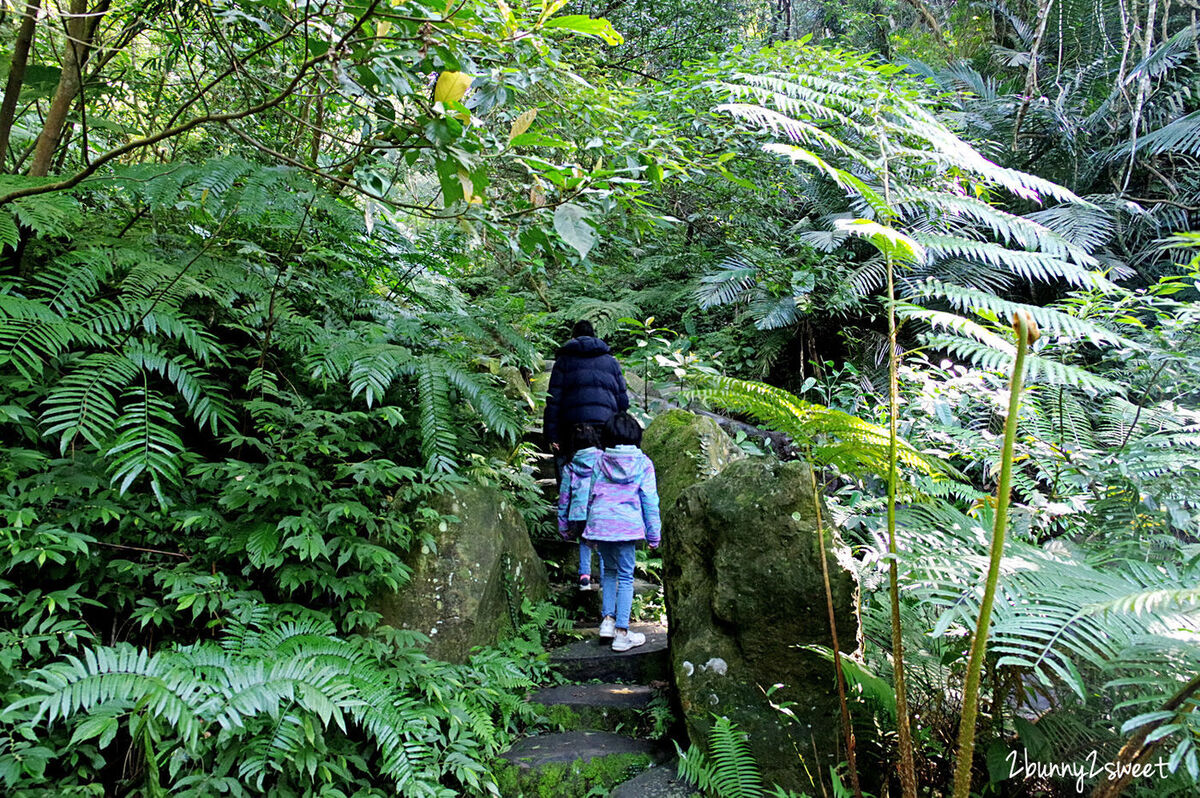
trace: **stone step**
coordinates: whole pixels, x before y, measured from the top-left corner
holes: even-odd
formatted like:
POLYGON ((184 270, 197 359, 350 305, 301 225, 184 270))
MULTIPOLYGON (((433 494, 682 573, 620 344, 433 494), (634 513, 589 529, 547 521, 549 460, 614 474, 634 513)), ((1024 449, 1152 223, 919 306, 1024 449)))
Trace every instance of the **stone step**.
POLYGON ((503 761, 494 768, 502 798, 532 798, 536 796, 583 796, 610 789, 636 775, 662 757, 662 750, 652 742, 601 731, 570 731, 523 738, 499 758, 503 761))
POLYGON ((612 652, 609 640, 599 641, 597 627, 576 629, 585 635, 585 639, 554 649, 551 653, 551 663, 567 681, 582 682, 592 681, 648 684, 655 681, 665 681, 669 676, 666 625, 648 624, 632 624, 631 629, 645 634, 647 639, 644 645, 622 653, 612 652))
POLYGON ((542 706, 551 723, 565 729, 581 729, 629 732, 646 725, 645 713, 658 692, 648 686, 631 684, 570 684, 541 689, 528 698, 530 703, 542 706))
POLYGON ((680 780, 673 765, 663 765, 661 766, 652 766, 630 780, 620 784, 610 794, 610 798, 685 798, 702 795, 684 780, 680 780))

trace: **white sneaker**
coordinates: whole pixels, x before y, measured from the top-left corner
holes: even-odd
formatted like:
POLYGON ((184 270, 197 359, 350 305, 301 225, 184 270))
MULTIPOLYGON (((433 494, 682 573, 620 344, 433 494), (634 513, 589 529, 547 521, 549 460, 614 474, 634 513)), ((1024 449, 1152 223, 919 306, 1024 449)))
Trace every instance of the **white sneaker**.
POLYGON ((613 651, 622 652, 643 645, 646 640, 644 633, 626 631, 615 634, 611 647, 613 651))
POLYGON ((615 633, 615 619, 612 617, 605 617, 600 624, 598 636, 601 638, 613 638, 615 633))

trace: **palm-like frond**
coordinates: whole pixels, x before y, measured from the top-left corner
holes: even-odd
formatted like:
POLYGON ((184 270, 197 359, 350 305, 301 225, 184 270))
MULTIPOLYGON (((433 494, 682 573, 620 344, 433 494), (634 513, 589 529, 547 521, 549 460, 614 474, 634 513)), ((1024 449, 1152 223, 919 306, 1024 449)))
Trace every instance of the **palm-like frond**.
MULTIPOLYGON (((1200 644, 1200 616, 1195 585, 1200 576, 1195 563, 1184 568, 1154 565, 1130 560, 1106 562, 1099 568, 1082 552, 1054 544, 1042 548, 1019 540, 1009 541, 1002 569, 1001 589, 1003 600, 996 603, 988 649, 999 655, 998 663, 1027 669, 1049 686, 1061 681, 1082 697, 1088 688, 1080 669, 1085 665, 1104 671, 1112 668, 1125 650, 1154 634, 1166 639, 1179 633, 1200 644)), ((970 626, 976 616, 990 538, 985 511, 975 518, 945 505, 920 504, 902 510, 909 541, 910 589, 915 596, 944 609, 933 634, 938 635, 959 624, 970 626)))
POLYGON ((732 304, 746 298, 748 293, 757 285, 759 269, 738 258, 728 257, 721 261, 715 269, 701 277, 695 295, 700 308, 705 309, 732 304))

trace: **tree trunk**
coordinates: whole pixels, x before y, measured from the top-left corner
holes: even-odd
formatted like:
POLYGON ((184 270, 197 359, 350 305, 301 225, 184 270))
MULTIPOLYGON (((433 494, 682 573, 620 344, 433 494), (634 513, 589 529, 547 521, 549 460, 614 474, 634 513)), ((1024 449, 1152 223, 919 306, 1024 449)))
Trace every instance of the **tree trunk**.
POLYGON ((1016 115, 1013 131, 1012 142, 1012 149, 1014 153, 1018 151, 1020 130, 1033 95, 1038 92, 1037 60, 1047 25, 1049 13, 1054 0, 1040 0, 1039 5, 1037 26, 1029 56, 1030 60, 1023 98, 1016 115))
POLYGON ((61 77, 36 145, 32 164, 29 173, 33 176, 46 176, 61 139, 69 111, 82 86, 82 72, 91 49, 93 37, 108 7, 108 0, 101 0, 96 9, 89 14, 86 0, 71 0, 70 15, 66 24, 68 38, 63 55, 63 69, 61 77))
POLYGON ((938 40, 943 47, 947 47, 948 45, 943 32, 936 17, 928 7, 920 0, 907 0, 905 1, 917 11, 922 20, 938 40))
POLYGON ((28 0, 14 47, 10 69, 0 110, 0 170, 3 170, 3 163, 8 151, 9 140, 30 51, 35 32, 41 0, 28 0))

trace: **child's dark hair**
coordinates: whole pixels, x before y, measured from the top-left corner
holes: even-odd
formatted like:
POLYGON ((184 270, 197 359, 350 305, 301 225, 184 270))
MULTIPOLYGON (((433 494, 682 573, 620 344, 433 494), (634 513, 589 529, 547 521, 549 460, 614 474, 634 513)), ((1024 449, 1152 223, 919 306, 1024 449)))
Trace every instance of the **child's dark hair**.
POLYGON ((588 448, 595 447, 599 447, 601 442, 601 434, 600 429, 596 426, 588 424, 577 424, 572 428, 570 444, 573 451, 579 451, 588 448))
POLYGON ((576 322, 572 329, 572 338, 583 337, 595 337, 595 332, 594 327, 592 323, 584 318, 576 322))
POLYGON ((642 428, 632 416, 624 412, 612 415, 605 424, 601 438, 604 448, 609 448, 620 445, 629 445, 640 446, 642 438, 642 428))

